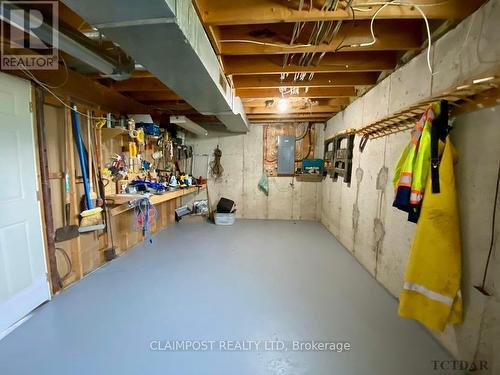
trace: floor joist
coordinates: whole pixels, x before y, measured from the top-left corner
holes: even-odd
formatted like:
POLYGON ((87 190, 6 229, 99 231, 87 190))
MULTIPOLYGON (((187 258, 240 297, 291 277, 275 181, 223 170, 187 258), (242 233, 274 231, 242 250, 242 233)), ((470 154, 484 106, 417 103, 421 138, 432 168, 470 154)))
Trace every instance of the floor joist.
POLYGON ((334 53, 326 54, 318 66, 316 62, 320 54, 317 55, 313 63, 307 66, 302 66, 297 64, 298 57, 287 65, 283 66, 283 57, 278 55, 238 56, 224 56, 223 61, 226 75, 251 74, 279 74, 285 72, 293 73, 298 72, 376 72, 387 70, 392 70, 396 65, 397 57, 395 52, 340 52, 334 53))
MULTIPOLYGON (((348 9, 339 8, 334 11, 321 11, 318 6, 310 10, 306 4, 303 10, 298 11, 298 2, 263 0, 196 0, 204 23, 208 25, 235 25, 292 22, 313 21, 351 20, 352 12, 348 9)), ((426 15, 430 19, 462 19, 480 6, 483 1, 477 0, 460 1, 456 0, 442 2, 437 6, 424 6, 426 15)), ((406 19, 421 19, 420 11, 411 6, 387 6, 378 14, 377 19, 384 19, 399 18, 406 19)), ((355 17, 359 20, 370 20, 379 8, 378 6, 365 6, 362 11, 355 9, 355 17)), ((434 3, 427 1, 428 5, 434 3)))
POLYGON ((364 86, 370 86, 376 84, 378 78, 378 74, 374 72, 361 72, 357 73, 316 73, 311 80, 308 76, 301 80, 294 80, 294 76, 292 73, 282 81, 280 75, 265 74, 261 75, 248 75, 234 76, 233 79, 234 86, 241 89, 254 88, 269 88, 290 87, 294 86, 299 87, 341 87, 364 86))
MULTIPOLYGON (((299 88, 299 93, 296 95, 286 95, 291 97, 314 98, 324 98, 347 97, 355 97, 357 92, 354 87, 314 87, 312 88, 299 88)), ((262 99, 269 98, 278 98, 282 96, 278 88, 262 89, 242 89, 236 88, 236 95, 243 99, 246 98, 258 98, 262 99)))

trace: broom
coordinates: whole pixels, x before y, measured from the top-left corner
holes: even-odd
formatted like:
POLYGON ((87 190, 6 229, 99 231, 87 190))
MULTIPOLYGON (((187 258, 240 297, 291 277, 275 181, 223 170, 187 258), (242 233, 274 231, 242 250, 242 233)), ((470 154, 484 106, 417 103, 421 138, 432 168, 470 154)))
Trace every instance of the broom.
POLYGON ((86 164, 80 127, 78 114, 76 105, 72 105, 72 117, 75 134, 75 139, 82 173, 87 210, 81 211, 80 232, 85 232, 93 230, 101 229, 104 227, 102 223, 102 207, 93 208, 86 164))

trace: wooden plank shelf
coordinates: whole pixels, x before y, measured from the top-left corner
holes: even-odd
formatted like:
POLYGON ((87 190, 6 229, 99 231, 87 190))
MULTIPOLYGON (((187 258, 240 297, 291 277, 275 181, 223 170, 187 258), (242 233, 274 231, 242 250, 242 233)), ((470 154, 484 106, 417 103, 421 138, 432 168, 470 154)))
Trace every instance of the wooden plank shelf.
POLYGON ((302 182, 321 182, 323 179, 323 175, 321 174, 309 174, 306 173, 302 174, 296 174, 295 177, 297 181, 302 182))
POLYGON ((485 108, 500 104, 500 79, 495 76, 474 80, 455 87, 433 97, 416 103, 373 123, 357 129, 356 133, 361 135, 370 139, 375 139, 413 128, 418 120, 431 103, 442 100, 447 100, 450 105, 451 116, 485 108))
MULTIPOLYGON (((130 203, 144 196, 138 194, 116 194, 107 196, 107 200, 113 201, 112 205, 115 206, 110 211, 111 216, 115 216, 127 211, 133 208, 133 205, 130 203)), ((206 187, 206 185, 202 185, 200 186, 196 186, 185 188, 179 188, 178 190, 166 192, 166 193, 158 195, 153 195, 149 196, 151 203, 157 205, 192 193, 196 193, 200 191, 206 187)))
POLYGON ((113 128, 102 127, 104 128, 101 128, 101 132, 102 142, 106 142, 111 139, 117 137, 127 134, 128 134, 128 130, 121 128, 117 127, 113 128))

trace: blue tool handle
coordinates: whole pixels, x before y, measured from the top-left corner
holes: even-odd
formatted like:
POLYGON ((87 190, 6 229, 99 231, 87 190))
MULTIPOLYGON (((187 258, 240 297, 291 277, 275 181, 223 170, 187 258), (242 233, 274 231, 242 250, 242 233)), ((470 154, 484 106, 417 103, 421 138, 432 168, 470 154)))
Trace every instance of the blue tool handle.
POLYGON ((82 140, 80 127, 79 122, 79 116, 77 112, 77 108, 76 105, 72 105, 72 116, 75 133, 77 149, 79 156, 80 164, 82 172, 87 208, 89 210, 93 208, 90 192, 89 184, 88 179, 86 162, 84 153, 82 140))

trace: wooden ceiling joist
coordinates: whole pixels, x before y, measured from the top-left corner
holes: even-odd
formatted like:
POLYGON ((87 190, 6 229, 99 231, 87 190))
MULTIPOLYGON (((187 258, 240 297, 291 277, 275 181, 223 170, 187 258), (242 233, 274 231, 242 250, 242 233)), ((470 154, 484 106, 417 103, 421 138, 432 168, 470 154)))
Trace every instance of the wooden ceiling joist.
POLYGON ((143 103, 155 108, 158 109, 170 111, 181 111, 186 112, 191 114, 195 114, 197 113, 189 104, 185 102, 171 101, 163 101, 159 100, 157 101, 144 101, 143 103))
POLYGON ((135 78, 122 81, 117 81, 112 83, 111 87, 117 91, 123 92, 126 91, 164 91, 169 89, 160 81, 156 78, 152 77, 147 77, 143 78, 135 78))
POLYGON ((378 74, 373 72, 360 72, 358 73, 320 73, 314 74, 313 78, 306 77, 304 80, 294 80, 294 75, 292 74, 282 81, 280 75, 265 74, 261 75, 249 75, 233 76, 233 82, 236 88, 244 89, 251 88, 269 88, 290 87, 294 86, 299 87, 341 87, 364 86, 370 86, 377 83, 378 74))
MULTIPOLYGON (((313 98, 324 98, 347 97, 354 97, 357 93, 355 87, 322 87, 314 88, 314 87, 307 90, 303 88, 299 89, 299 95, 287 95, 292 97, 313 98)), ((258 98, 262 99, 271 98, 278 98, 282 96, 278 89, 240 89, 236 88, 236 95, 243 99, 248 98, 258 98)))
POLYGON ((251 115, 247 116, 250 122, 256 123, 260 122, 273 121, 271 122, 279 121, 283 122, 296 121, 300 121, 321 122, 326 121, 332 117, 332 113, 325 113, 323 114, 275 114, 271 115, 269 114, 251 115))
MULTIPOLYGON (((59 70, 30 70, 31 74, 39 81, 52 88, 51 89, 60 99, 65 100, 68 98, 90 104, 96 105, 104 110, 115 111, 125 113, 149 113, 151 108, 135 100, 120 93, 70 69, 65 70, 61 65, 59 70)), ((0 42, 4 44, 4 51, 13 55, 27 53, 25 49, 10 49, 8 41, 0 37, 0 42)), ((5 72, 25 79, 32 80, 26 73, 20 70, 10 70, 5 72)), ((32 50, 30 53, 35 54, 32 50)))
MULTIPOLYGON (((292 106, 296 106, 303 105, 308 102, 313 102, 321 106, 337 106, 335 107, 344 106, 350 104, 350 98, 316 98, 310 99, 294 98, 290 99, 292 106)), ((244 99, 243 103, 245 107, 267 107, 270 100, 259 99, 261 100, 253 99, 244 99)), ((276 103, 279 99, 277 98, 273 99, 276 103)))
MULTIPOLYGON (((255 25, 219 26, 220 40, 220 54, 225 55, 283 54, 288 53, 319 52, 333 52, 342 46, 342 51, 348 51, 359 50, 359 47, 348 47, 352 45, 364 43, 371 40, 370 21, 353 22, 349 21, 343 23, 339 31, 330 44, 322 44, 315 46, 296 47, 299 45, 307 45, 313 27, 313 23, 306 24, 299 37, 294 43, 294 47, 289 46, 294 27, 293 23, 255 25)), ((372 51, 401 50, 406 51, 420 48, 423 42, 422 25, 422 20, 381 20, 376 23, 377 40, 374 44, 362 49, 372 51)))
MULTIPOLYGON (((340 7, 334 11, 320 11, 321 2, 313 1, 313 9, 308 8, 308 2, 300 12, 298 8, 299 1, 271 0, 196 0, 203 22, 207 25, 234 25, 314 21, 351 20, 352 16, 351 10, 340 7)), ((419 4, 424 4, 423 8, 428 19, 462 19, 483 4, 481 0, 473 0, 463 1, 459 0, 439 1, 427 1, 419 1, 419 4), (433 3, 439 5, 433 6, 428 6, 433 3)), ((393 18, 410 19, 420 19, 422 14, 413 6, 398 6, 394 5, 385 7, 378 15, 377 19, 389 19, 393 18)), ((355 10, 355 16, 357 20, 370 20, 380 6, 363 6, 364 11, 355 10)), ((354 9, 360 9, 359 0, 353 3, 354 9)))
MULTIPOLYGON (((337 112, 342 108, 339 106, 310 106, 312 107, 298 108, 291 108, 286 111, 286 114, 295 114, 306 115, 325 114, 337 112)), ((264 114, 269 115, 282 115, 277 108, 273 107, 269 108, 257 107, 245 107, 245 109, 247 116, 264 114)))
POLYGON ((386 70, 392 70, 396 65, 397 57, 396 53, 392 51, 388 52, 342 52, 326 54, 319 65, 312 64, 307 66, 302 66, 297 64, 298 56, 289 64, 283 67, 283 57, 276 55, 257 55, 235 56, 224 56, 223 61, 226 75, 239 75, 272 74, 304 72, 378 72, 386 70))
POLYGON ((163 89, 165 90, 145 91, 127 91, 127 95, 139 101, 182 101, 182 99, 176 94, 170 90, 163 89))

